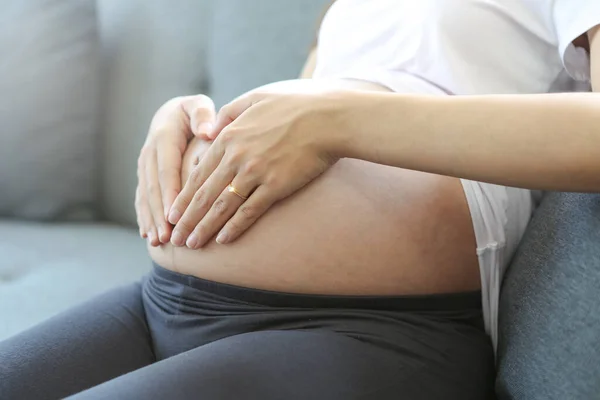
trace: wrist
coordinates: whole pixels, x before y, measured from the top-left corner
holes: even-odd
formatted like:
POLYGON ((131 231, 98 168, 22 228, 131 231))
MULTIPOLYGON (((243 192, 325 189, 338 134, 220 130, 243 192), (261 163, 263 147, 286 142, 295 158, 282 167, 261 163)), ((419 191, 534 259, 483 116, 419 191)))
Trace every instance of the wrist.
POLYGON ((328 100, 329 106, 323 107, 325 117, 331 133, 331 151, 339 158, 355 158, 380 163, 377 156, 379 152, 377 142, 385 139, 386 116, 389 116, 390 103, 396 96, 389 93, 365 91, 346 91, 333 93, 328 100))
POLYGON ((316 123, 312 130, 321 137, 319 139, 323 144, 324 149, 330 157, 334 159, 347 158, 355 158, 356 136, 357 132, 354 126, 354 119, 358 110, 361 110, 358 104, 360 96, 360 92, 345 90, 337 90, 319 94, 318 100, 313 102, 314 118, 310 119, 316 123))
POLYGON ((431 96, 402 95, 397 93, 383 92, 351 91, 338 93, 331 100, 332 105, 329 112, 329 118, 332 124, 333 150, 339 157, 355 158, 380 164, 392 165, 400 167, 408 161, 411 144, 407 134, 415 131, 420 124, 419 120, 425 118, 426 111, 432 108, 426 104, 431 96))

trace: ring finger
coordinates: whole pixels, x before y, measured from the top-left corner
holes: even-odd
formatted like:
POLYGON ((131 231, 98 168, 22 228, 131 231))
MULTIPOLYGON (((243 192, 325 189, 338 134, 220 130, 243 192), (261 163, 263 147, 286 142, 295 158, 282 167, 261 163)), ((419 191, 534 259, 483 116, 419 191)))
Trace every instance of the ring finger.
POLYGON ((253 190, 255 186, 252 182, 242 182, 237 176, 230 185, 221 193, 208 212, 198 224, 186 242, 187 247, 194 249, 200 248, 218 232, 236 212, 241 205, 245 202, 253 190))

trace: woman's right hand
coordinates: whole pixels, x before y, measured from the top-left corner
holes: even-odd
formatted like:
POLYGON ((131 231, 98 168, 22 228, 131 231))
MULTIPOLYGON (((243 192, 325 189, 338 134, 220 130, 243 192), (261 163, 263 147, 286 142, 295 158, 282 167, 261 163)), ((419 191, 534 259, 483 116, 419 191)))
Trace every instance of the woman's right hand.
POLYGON ((158 246, 169 241, 171 235, 172 227, 167 221, 167 214, 181 189, 181 177, 182 159, 188 143, 193 136, 208 139, 208 133, 212 131, 215 120, 215 107, 213 102, 209 97, 201 95, 172 98, 158 109, 152 120, 147 138, 138 159, 138 183, 135 199, 135 206, 140 236, 147 239, 152 246, 158 246))

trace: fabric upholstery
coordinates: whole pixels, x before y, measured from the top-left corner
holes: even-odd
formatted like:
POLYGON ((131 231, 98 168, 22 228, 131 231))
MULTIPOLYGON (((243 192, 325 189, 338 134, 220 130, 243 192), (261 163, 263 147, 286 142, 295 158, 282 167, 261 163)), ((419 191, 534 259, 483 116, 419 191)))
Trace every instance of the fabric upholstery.
POLYGON ((104 112, 101 126, 103 178, 101 188, 104 215, 112 221, 134 226, 136 222, 133 201, 137 179, 136 175, 137 157, 145 139, 150 121, 156 110, 170 98, 207 91, 205 68, 205 45, 209 31, 208 20, 213 0, 152 0, 97 0, 101 43, 103 92, 102 99, 104 112))
POLYGON ((0 221, 0 315, 0 340, 32 325, 43 319, 92 296, 126 282, 135 280, 152 267, 143 242, 134 230, 106 224, 44 224, 0 221))
POLYGON ((93 1, 70 0, 38 0, 16 1, 2 1, 0 18, 0 216, 42 220, 68 220, 93 218, 96 194, 96 185, 98 89, 97 68, 98 56, 95 5, 93 1))
POLYGON ((498 373, 497 387, 500 400, 582 400, 597 399, 600 391, 600 195, 561 193, 553 193, 546 196, 537 212, 505 277, 500 303, 498 373))
POLYGON ((317 33, 318 20, 330 0, 252 0, 215 1, 214 20, 208 55, 208 60, 211 85, 211 94, 217 105, 221 106, 247 91, 271 82, 297 78, 300 73, 317 33))

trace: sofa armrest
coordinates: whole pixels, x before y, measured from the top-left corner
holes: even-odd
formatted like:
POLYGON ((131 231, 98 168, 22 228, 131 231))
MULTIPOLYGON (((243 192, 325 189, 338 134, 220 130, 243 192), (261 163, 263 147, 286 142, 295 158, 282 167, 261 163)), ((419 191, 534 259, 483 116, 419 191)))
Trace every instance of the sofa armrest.
POLYGON ((544 199, 536 213, 505 277, 500 302, 497 393, 500 399, 520 400, 555 399, 586 400, 599 397, 600 389, 600 194, 549 193, 544 199))

